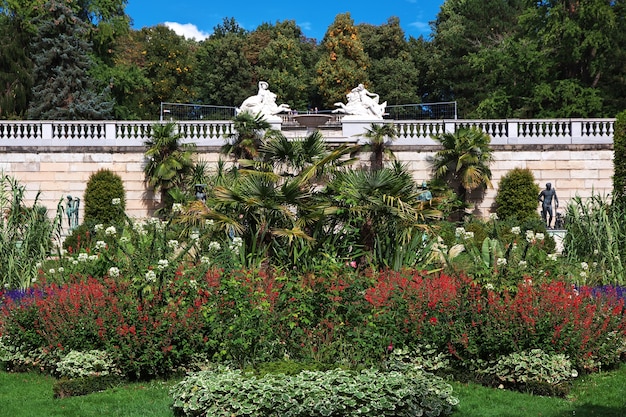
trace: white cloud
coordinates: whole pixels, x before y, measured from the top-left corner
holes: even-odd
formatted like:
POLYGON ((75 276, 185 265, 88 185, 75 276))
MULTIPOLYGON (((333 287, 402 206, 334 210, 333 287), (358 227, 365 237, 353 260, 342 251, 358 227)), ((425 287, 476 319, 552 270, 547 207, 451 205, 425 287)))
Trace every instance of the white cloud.
POLYGON ((175 22, 164 22, 164 25, 172 30, 177 34, 184 37, 189 39, 193 39, 199 41, 203 40, 209 37, 209 33, 199 30, 196 25, 189 23, 183 24, 175 22))

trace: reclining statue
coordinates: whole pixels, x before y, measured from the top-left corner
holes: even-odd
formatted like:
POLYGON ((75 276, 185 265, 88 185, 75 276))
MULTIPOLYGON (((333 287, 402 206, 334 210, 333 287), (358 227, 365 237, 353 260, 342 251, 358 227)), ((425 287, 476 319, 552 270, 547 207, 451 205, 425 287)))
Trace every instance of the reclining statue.
POLYGON ((276 119, 276 115, 282 112, 289 111, 291 106, 284 104, 277 105, 276 102, 277 95, 269 90, 269 84, 263 80, 258 83, 258 91, 257 95, 248 97, 236 111, 236 113, 246 112, 254 115, 261 114, 266 119, 276 119))
POLYGON ((333 110, 333 113, 344 113, 348 115, 363 116, 370 118, 382 119, 386 108, 387 102, 379 104, 379 95, 368 91, 363 84, 360 84, 354 88, 346 95, 348 101, 347 104, 338 102, 334 105, 340 108, 333 110))

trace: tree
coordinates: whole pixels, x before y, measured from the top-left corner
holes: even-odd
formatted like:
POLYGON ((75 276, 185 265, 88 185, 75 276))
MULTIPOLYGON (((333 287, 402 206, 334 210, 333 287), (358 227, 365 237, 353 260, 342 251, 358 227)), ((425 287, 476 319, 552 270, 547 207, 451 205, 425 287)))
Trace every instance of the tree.
POLYGON ((91 49, 86 39, 87 29, 84 23, 73 14, 71 9, 60 2, 54 0, 45 4, 45 13, 38 15, 34 22, 38 30, 31 44, 32 56, 34 63, 34 82, 31 101, 28 110, 28 119, 89 120, 98 120, 111 118, 112 103, 104 93, 94 92, 89 74, 91 63, 89 56, 91 49))
POLYGON ((244 53, 244 47, 246 43, 246 35, 239 32, 233 33, 227 32, 219 36, 214 35, 200 43, 197 53, 197 63, 199 70, 195 76, 195 82, 198 89, 198 97, 203 103, 217 105, 238 106, 254 91, 256 83, 253 77, 252 67, 244 53))
MULTIPOLYGON (((262 26, 264 31, 269 35, 269 41, 258 51, 258 60, 256 65, 257 79, 268 81, 270 85, 275 86, 276 94, 295 109, 305 109, 311 105, 311 99, 314 75, 314 68, 317 55, 313 44, 307 41, 300 29, 293 21, 278 22, 275 26, 262 26)), ((252 38, 259 29, 249 35, 252 38)))
POLYGON ((387 23, 379 26, 361 24, 357 26, 364 50, 371 62, 368 72, 369 79, 379 95, 390 104, 408 104, 421 102, 421 98, 418 93, 420 73, 411 57, 404 32, 400 26, 400 21, 396 16, 388 19, 387 23))
POLYGON ((359 84, 368 85, 369 81, 367 72, 369 61, 359 37, 358 32, 349 13, 336 15, 334 22, 329 27, 321 44, 322 52, 319 60, 316 65, 316 71, 317 75, 315 81, 323 101, 323 105, 329 108, 333 108, 334 103, 343 101, 346 93, 359 84))
POLYGON ((360 151, 370 152, 371 169, 375 171, 383 168, 385 158, 391 159, 395 159, 395 156, 389 146, 393 140, 397 138, 397 132, 394 125, 390 123, 380 124, 376 123, 372 123, 370 127, 362 135, 368 142, 360 148, 360 151))
POLYGON ((240 112, 233 120, 233 129, 232 133, 228 135, 227 142, 223 146, 221 152, 226 155, 231 155, 238 160, 253 160, 258 156, 260 147, 263 141, 264 133, 272 126, 263 117, 261 114, 253 115, 247 112, 240 112))
POLYGON ((442 145, 443 149, 438 150, 430 162, 434 178, 445 180, 456 192, 462 202, 466 203, 470 192, 481 188, 492 187, 491 180, 492 174, 490 168, 493 158, 490 146, 491 137, 478 128, 461 128, 453 133, 444 133, 434 138, 442 145))
POLYGON ((195 150, 195 144, 185 143, 180 142, 182 136, 177 130, 176 123, 153 124, 151 138, 144 143, 146 148, 145 155, 147 160, 144 171, 147 184, 161 193, 161 209, 165 211, 170 210, 174 199, 170 193, 177 188, 184 188, 186 176, 192 171, 194 165, 192 157, 195 150))
POLYGON ((4 15, 0 15, 0 42, 3 46, 0 50, 0 119, 4 119, 23 116, 27 108, 33 81, 32 76, 32 63, 27 54, 28 46, 28 39, 17 19, 11 19, 4 15))
POLYGON ((196 46, 195 41, 187 40, 183 37, 178 35, 172 30, 163 25, 158 25, 150 28, 143 28, 140 32, 140 40, 144 48, 145 57, 143 73, 151 84, 150 89, 146 91, 145 101, 141 105, 150 110, 151 115, 159 115, 160 102, 180 102, 187 103, 194 102, 197 96, 195 85, 196 64, 195 55, 196 46))

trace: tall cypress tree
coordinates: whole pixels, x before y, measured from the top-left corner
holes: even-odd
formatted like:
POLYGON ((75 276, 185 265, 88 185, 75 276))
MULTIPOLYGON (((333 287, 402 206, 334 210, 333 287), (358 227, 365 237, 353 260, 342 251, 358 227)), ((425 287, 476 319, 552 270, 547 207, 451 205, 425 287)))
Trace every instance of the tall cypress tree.
POLYGON ((113 102, 107 100, 104 93, 94 92, 89 73, 91 62, 89 56, 92 47, 87 40, 88 29, 85 23, 80 19, 63 3, 56 0, 51 0, 44 5, 42 11, 33 22, 38 31, 31 44, 32 57, 34 64, 34 85, 32 89, 32 98, 27 114, 29 119, 86 120, 99 120, 111 118, 113 102))

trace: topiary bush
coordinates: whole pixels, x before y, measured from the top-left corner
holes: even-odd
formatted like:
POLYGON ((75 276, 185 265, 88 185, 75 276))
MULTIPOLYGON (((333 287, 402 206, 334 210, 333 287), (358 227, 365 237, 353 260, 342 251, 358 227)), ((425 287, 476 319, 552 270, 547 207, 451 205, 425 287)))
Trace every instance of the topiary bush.
POLYGON ((84 196, 84 221, 87 225, 104 224, 121 224, 124 219, 126 205, 125 192, 122 180, 120 176, 107 169, 102 169, 91 175, 88 181, 84 196))
POLYGON ((540 217, 537 210, 538 204, 539 186, 535 183, 535 179, 533 173, 529 169, 515 168, 503 176, 500 181, 498 191, 495 199, 497 216, 502 220, 515 218, 521 221, 540 217))

